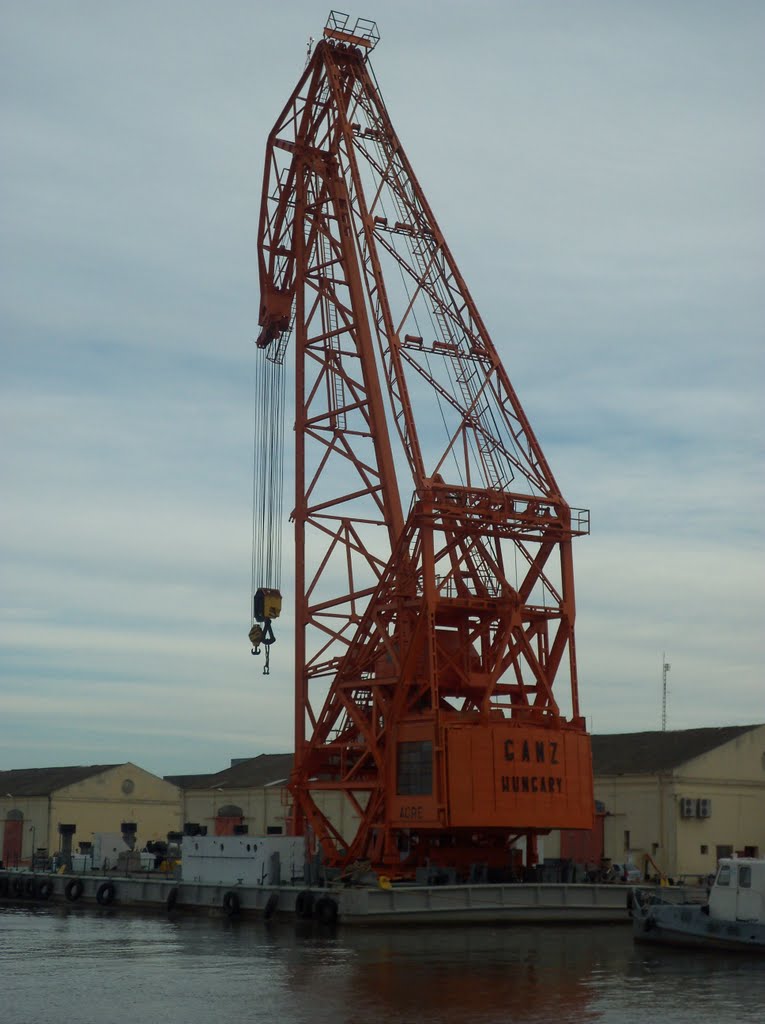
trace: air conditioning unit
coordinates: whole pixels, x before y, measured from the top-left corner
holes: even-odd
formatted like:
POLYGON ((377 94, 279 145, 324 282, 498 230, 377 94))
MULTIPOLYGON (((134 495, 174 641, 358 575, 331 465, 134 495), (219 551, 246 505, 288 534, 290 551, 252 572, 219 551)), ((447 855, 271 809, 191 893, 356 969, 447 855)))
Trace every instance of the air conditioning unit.
POLYGON ((711 799, 705 798, 701 798, 697 800, 696 814, 700 818, 707 818, 711 817, 711 799))
POLYGON ((697 801, 692 798, 682 797, 680 799, 680 813, 682 818, 692 818, 696 816, 696 809, 697 801))

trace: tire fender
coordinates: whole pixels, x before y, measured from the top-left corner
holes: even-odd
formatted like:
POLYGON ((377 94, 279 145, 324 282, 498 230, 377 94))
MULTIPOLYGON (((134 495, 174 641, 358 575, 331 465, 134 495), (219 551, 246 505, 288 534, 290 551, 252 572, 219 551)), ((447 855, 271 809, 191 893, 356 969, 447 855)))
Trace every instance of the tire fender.
POLYGON ((99 886, 96 893, 96 901, 102 906, 107 906, 113 903, 116 893, 116 889, 114 883, 110 881, 106 881, 99 886))
POLYGON ((239 895, 235 892, 230 890, 225 893, 223 900, 223 906, 228 916, 231 917, 236 916, 240 912, 241 906, 239 895))
POLYGON ((316 902, 315 909, 315 916, 320 923, 326 925, 335 925, 338 915, 338 905, 336 901, 328 896, 323 896, 316 902))
POLYGON ((313 893, 308 890, 303 890, 297 896, 295 906, 295 912, 298 917, 305 919, 312 917, 313 913, 314 901, 313 893))
POLYGON ((81 878, 75 877, 68 882, 65 887, 64 894, 67 901, 72 902, 76 902, 82 894, 84 889, 84 884, 81 878))

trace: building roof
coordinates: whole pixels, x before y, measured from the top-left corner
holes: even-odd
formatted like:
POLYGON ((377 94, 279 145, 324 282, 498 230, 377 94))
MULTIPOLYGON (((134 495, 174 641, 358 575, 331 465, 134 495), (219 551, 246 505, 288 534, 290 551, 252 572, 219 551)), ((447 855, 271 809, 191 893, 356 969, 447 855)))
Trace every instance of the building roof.
POLYGON ((200 773, 202 774, 168 775, 163 777, 165 781, 182 789, 193 789, 206 788, 209 781, 215 777, 215 773, 200 773))
MULTIPOLYGON (((687 730, 659 731, 592 736, 593 770, 595 776, 612 775, 651 774, 671 770, 691 760, 762 726, 754 725, 705 728, 687 730)), ((185 789, 211 789, 220 791, 261 787, 280 783, 288 779, 293 767, 294 757, 292 753, 263 754, 242 761, 218 773, 181 776, 165 776, 166 780, 185 789)))
POLYGON ((288 779, 293 767, 294 756, 291 752, 281 754, 262 754, 240 762, 222 771, 212 775, 168 777, 167 781, 173 782, 185 789, 202 789, 229 790, 261 787, 282 782, 288 779), (180 782, 176 779, 199 779, 198 783, 180 782))
POLYGON ((593 772, 595 776, 614 775, 650 774, 671 770, 689 761, 721 746, 760 726, 748 725, 697 729, 630 733, 592 736, 593 772))
POLYGON ((0 771, 0 794, 21 798, 40 796, 47 796, 58 790, 120 766, 115 764, 106 765, 70 766, 0 771))
MULTIPOLYGON (((612 775, 650 774, 671 770, 762 726, 753 725, 683 730, 642 732, 592 736, 593 769, 595 776, 612 775)), ((217 773, 166 776, 164 780, 183 789, 199 789, 230 790, 272 785, 288 780, 295 759, 292 753, 258 755, 217 773)), ((20 798, 49 795, 58 790, 120 766, 116 764, 83 766, 70 766, 0 771, 0 794, 20 798)))

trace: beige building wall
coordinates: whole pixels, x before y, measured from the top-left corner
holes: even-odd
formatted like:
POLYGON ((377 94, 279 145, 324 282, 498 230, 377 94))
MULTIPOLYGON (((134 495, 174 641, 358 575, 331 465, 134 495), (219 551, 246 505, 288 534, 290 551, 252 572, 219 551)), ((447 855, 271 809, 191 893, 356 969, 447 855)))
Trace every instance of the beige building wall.
MULTIPOLYGON (((353 809, 347 798, 341 792, 319 792, 314 794, 315 803, 334 825, 347 843, 351 843, 357 833, 360 819, 353 809)), ((363 806, 367 797, 364 792, 356 792, 355 797, 363 806)))
POLYGON ((268 827, 281 827, 286 833, 286 810, 282 795, 287 793, 280 785, 273 786, 218 790, 186 790, 183 794, 183 808, 182 823, 188 822, 207 827, 209 834, 214 834, 215 819, 222 808, 234 805, 242 809, 244 822, 248 827, 250 834, 257 835, 266 834, 268 827))
POLYGON ((539 861, 558 859, 561 855, 560 850, 561 846, 560 831, 554 830, 547 835, 540 838, 539 843, 539 861))
MULTIPOLYGON (((233 805, 242 808, 244 821, 251 835, 265 835, 269 827, 280 828, 287 834, 291 799, 285 786, 277 784, 273 786, 218 790, 186 790, 183 796, 183 821, 206 826, 210 835, 214 833, 215 820, 220 809, 233 805)), ((358 817, 347 800, 341 793, 322 792, 314 794, 317 804, 348 842, 352 839, 358 827, 358 817)))
POLYGON ((739 853, 751 848, 759 855, 765 854, 765 727, 761 727, 684 764, 672 772, 650 775, 597 776, 594 781, 595 798, 603 802, 607 810, 604 834, 604 853, 614 861, 623 862, 628 856, 642 869, 645 854, 651 854, 660 870, 671 877, 706 876, 716 870, 719 848, 727 847, 739 853), (710 816, 706 818, 681 816, 682 798, 710 800, 710 816))
POLYGON ((33 850, 39 848, 45 848, 48 843, 48 820, 49 798, 44 796, 26 797, 15 797, 11 794, 0 794, 0 856, 2 856, 2 847, 3 831, 8 812, 15 810, 23 813, 21 861, 31 862, 33 850))
POLYGON ((175 786, 129 762, 56 791, 50 797, 50 815, 48 825, 48 846, 51 853, 61 848, 57 825, 64 823, 78 826, 71 846, 75 852, 79 842, 91 842, 95 832, 120 832, 121 822, 135 822, 137 826, 137 848, 142 848, 148 840, 166 839, 168 831, 178 831, 181 827, 181 791, 175 786))
POLYGON ((604 823, 604 856, 617 863, 632 862, 642 869, 645 863, 645 855, 650 853, 661 870, 669 874, 674 871, 675 850, 673 836, 674 824, 672 786, 670 779, 647 775, 628 776, 601 776, 594 780, 595 799, 603 803, 607 811, 604 823))
POLYGON ((747 850, 761 856, 765 855, 765 727, 744 734, 737 739, 683 765, 675 777, 678 806, 678 858, 690 873, 715 870, 719 850, 732 847, 733 852, 742 854, 747 850), (679 800, 684 797, 695 801, 702 799, 710 801, 708 818, 681 818, 679 812, 679 800))

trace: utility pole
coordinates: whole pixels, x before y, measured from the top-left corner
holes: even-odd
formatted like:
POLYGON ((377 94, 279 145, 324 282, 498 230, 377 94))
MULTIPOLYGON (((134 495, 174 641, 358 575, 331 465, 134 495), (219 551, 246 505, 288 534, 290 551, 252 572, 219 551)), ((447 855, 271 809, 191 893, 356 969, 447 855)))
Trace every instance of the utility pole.
POLYGON ((667 674, 671 667, 671 666, 666 660, 666 653, 663 651, 662 658, 662 731, 666 731, 667 688, 667 674))

